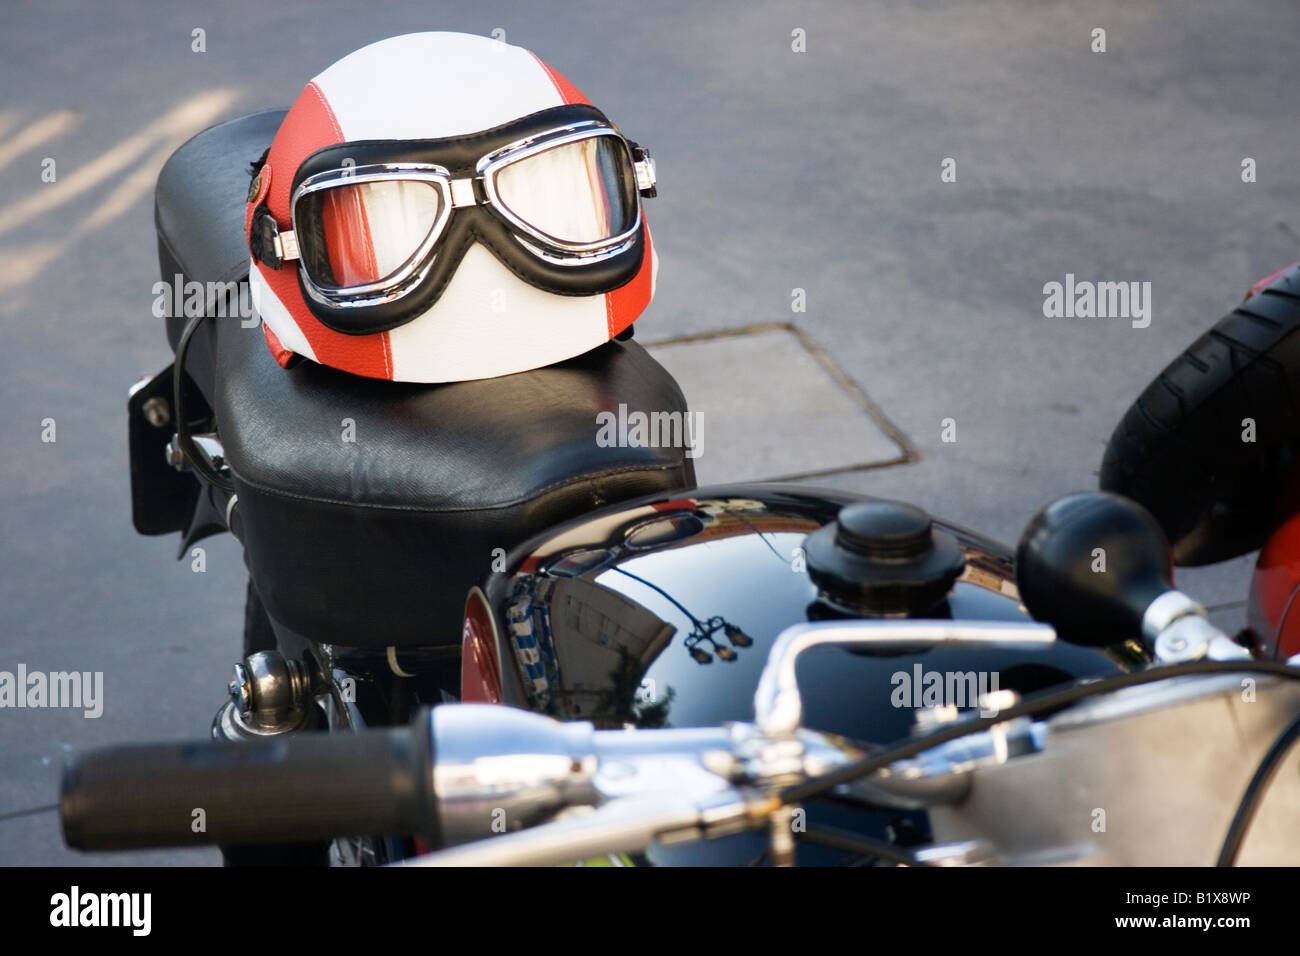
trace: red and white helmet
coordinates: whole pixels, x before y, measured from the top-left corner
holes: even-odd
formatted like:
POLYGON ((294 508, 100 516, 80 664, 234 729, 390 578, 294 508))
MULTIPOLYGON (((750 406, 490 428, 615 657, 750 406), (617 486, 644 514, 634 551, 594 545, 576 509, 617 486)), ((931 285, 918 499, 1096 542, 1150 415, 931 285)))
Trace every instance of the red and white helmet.
POLYGON ((655 194, 654 164, 644 148, 629 140, 568 81, 527 50, 480 36, 432 31, 385 39, 350 54, 311 80, 287 114, 251 184, 244 225, 251 252, 250 287, 269 345, 283 366, 296 354, 357 375, 410 382, 441 382, 488 378, 548 365, 587 352, 628 328, 652 299, 658 266, 640 200, 655 194))

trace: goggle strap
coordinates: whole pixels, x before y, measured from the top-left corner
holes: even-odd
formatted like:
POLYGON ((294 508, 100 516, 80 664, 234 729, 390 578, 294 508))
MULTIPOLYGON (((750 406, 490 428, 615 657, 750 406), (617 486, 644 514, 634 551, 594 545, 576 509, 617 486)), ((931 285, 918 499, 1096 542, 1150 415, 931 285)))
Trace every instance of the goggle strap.
POLYGON ((268 207, 261 205, 254 211, 250 231, 249 248, 254 260, 265 264, 273 269, 279 270, 285 261, 297 260, 301 255, 295 233, 291 230, 282 232, 268 207))
POLYGON ((632 155, 637 188, 640 195, 645 198, 653 198, 657 196, 657 179, 655 162, 647 148, 632 142, 628 142, 632 155))

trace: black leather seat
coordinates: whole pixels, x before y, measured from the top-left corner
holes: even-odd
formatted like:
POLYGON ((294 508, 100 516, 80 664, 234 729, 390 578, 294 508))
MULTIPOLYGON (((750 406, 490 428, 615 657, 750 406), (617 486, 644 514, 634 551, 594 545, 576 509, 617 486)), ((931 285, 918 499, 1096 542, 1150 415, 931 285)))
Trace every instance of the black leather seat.
MULTIPOLYGON (((630 410, 685 412, 686 402, 673 378, 636 343, 615 341, 559 365, 495 379, 442 385, 416 385, 363 379, 306 361, 287 371, 274 362, 259 328, 244 328, 236 318, 209 320, 207 337, 196 336, 186 366, 210 400, 237 490, 247 562, 264 605, 277 622, 312 640, 351 646, 457 643, 465 594, 489 569, 494 555, 565 519, 635 496, 694 485, 693 465, 680 448, 599 447, 596 414, 626 404, 630 410)), ((189 280, 226 282, 246 278, 247 252, 241 228, 250 162, 262 154, 284 115, 279 111, 248 116, 204 131, 179 149, 160 174, 155 203, 163 277, 179 272, 189 280)), ((174 345, 183 319, 168 329, 174 345)))

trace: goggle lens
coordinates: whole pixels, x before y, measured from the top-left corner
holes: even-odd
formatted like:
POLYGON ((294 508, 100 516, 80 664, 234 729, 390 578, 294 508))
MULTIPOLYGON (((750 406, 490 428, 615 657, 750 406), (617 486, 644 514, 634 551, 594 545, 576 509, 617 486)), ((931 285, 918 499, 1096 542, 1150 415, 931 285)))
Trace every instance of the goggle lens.
POLYGON ((430 182, 397 179, 355 183, 343 182, 305 194, 299 199, 294 218, 298 225, 297 236, 302 264, 311 280, 322 288, 350 288, 384 281, 395 274, 419 251, 439 221, 443 202, 442 193, 430 182))
POLYGON ((538 231, 565 244, 599 243, 625 233, 634 225, 638 211, 635 177, 628 150, 621 139, 603 134, 546 149, 503 165, 495 174, 495 187, 500 201, 514 217, 538 231))

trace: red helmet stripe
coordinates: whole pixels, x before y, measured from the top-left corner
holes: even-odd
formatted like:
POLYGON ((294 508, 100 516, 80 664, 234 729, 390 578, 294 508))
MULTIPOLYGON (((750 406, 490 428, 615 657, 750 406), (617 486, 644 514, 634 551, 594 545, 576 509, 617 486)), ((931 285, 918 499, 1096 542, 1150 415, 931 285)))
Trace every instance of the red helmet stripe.
POLYGON ((645 251, 642 264, 636 276, 626 284, 606 294, 606 309, 610 334, 611 338, 631 325, 651 301, 652 292, 653 251, 648 225, 643 221, 643 230, 645 245, 645 251))
POLYGON ((566 78, 551 67, 534 54, 529 51, 534 58, 546 73, 555 87, 564 104, 582 104, 591 105, 589 100, 566 78))
MULTIPOLYGON (((317 361, 330 366, 346 368, 357 374, 377 378, 392 378, 392 366, 388 334, 349 336, 325 328, 307 309, 298 286, 297 269, 293 263, 277 271, 259 262, 257 267, 271 290, 283 305, 310 345, 317 361)), ((275 170, 265 202, 283 229, 288 227, 291 219, 290 200, 293 173, 311 152, 345 140, 336 118, 319 87, 314 82, 308 84, 290 109, 276 135, 267 162, 275 170)))
POLYGON ((290 350, 284 347, 268 323, 263 323, 262 328, 269 347, 278 364, 283 367, 287 366, 294 353, 290 350))
MULTIPOLYGON (((643 226, 646 246, 643 264, 637 275, 627 284, 607 294, 605 298, 607 325, 611 338, 628 327, 645 309, 652 297, 652 252, 648 227, 643 226)), ((565 104, 590 104, 589 100, 565 77, 536 56, 532 54, 551 80, 565 104)))

